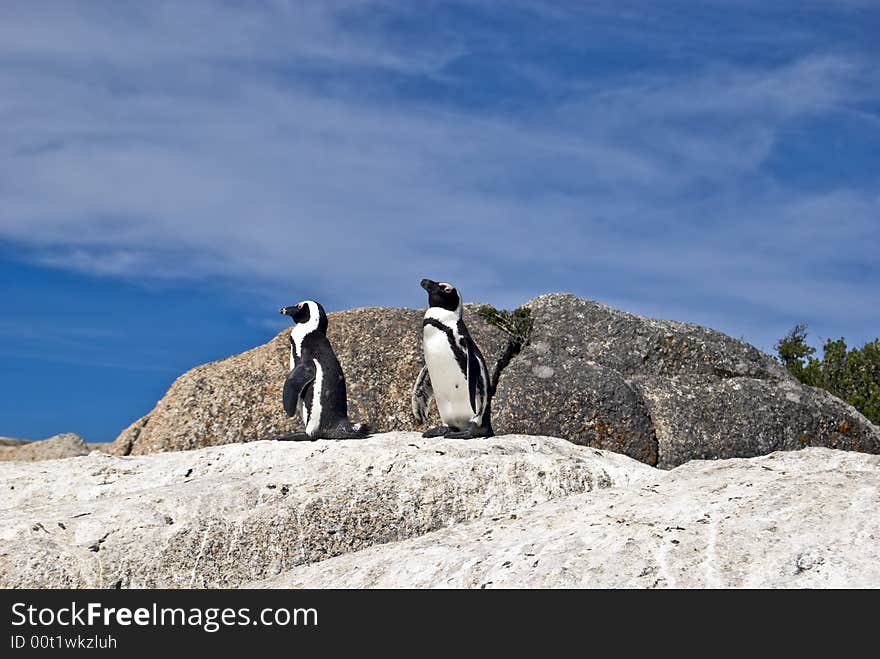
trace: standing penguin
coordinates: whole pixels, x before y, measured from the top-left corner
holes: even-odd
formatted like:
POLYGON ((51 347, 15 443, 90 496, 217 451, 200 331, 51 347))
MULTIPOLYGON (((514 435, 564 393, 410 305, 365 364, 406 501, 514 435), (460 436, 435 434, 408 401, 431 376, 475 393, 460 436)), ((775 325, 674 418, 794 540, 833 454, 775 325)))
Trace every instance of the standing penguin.
POLYGON ((285 382, 283 392, 283 406, 288 415, 293 417, 299 409, 306 432, 287 435, 279 438, 289 440, 342 439, 364 438, 370 433, 365 424, 352 424, 347 417, 347 399, 345 378, 338 360, 326 335, 328 321, 323 307, 315 301, 304 301, 295 305, 281 308, 280 313, 291 317, 296 324, 290 333, 290 373, 285 382))
POLYGON ((429 305, 423 321, 423 345, 425 364, 418 376, 412 394, 412 411, 418 423, 425 423, 431 398, 435 398, 443 424, 424 433, 423 437, 445 436, 451 438, 492 437, 494 433, 491 424, 491 390, 488 372, 483 356, 471 337, 462 319, 462 300, 457 290, 451 284, 422 279, 421 286, 427 291, 429 305))

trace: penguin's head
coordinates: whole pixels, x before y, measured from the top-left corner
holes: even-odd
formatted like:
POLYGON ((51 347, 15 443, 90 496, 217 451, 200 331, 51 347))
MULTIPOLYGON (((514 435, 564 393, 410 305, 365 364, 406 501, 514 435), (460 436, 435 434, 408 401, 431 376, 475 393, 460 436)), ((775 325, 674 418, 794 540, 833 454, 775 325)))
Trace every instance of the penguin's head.
POLYGON ((428 292, 428 301, 429 307, 437 307, 452 311, 457 311, 461 308, 462 301, 461 297, 456 288, 451 284, 444 282, 437 282, 427 279, 422 279, 421 286, 428 292))
POLYGON ((327 317, 324 309, 321 304, 310 300, 306 300, 291 306, 283 307, 278 311, 283 315, 291 316, 294 323, 308 326, 313 329, 325 334, 327 327, 327 317))

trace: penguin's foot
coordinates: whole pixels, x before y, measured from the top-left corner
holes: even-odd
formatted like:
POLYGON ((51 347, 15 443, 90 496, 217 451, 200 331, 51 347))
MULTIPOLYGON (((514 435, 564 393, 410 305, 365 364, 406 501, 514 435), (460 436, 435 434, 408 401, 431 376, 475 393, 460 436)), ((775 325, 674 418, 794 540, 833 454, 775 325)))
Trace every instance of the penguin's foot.
POLYGON ((366 437, 374 433, 375 429, 373 425, 369 423, 357 423, 352 425, 352 429, 353 431, 361 434, 361 436, 366 437))
POLYGON ((446 438, 451 439, 466 439, 485 438, 492 437, 494 433, 491 427, 492 426, 482 427, 471 422, 466 429, 462 431, 450 432, 446 434, 446 438))
POLYGON ((372 431, 372 427, 367 424, 353 424, 347 421, 341 423, 335 428, 329 431, 321 432, 321 437, 327 439, 345 440, 348 439, 360 439, 368 437, 372 431))
POLYGON ((279 441, 313 441, 318 438, 311 437, 304 432, 298 432, 296 433, 290 433, 283 435, 278 436, 273 439, 279 441))
POLYGON ((430 429, 423 433, 422 438, 432 438, 444 436, 449 436, 450 430, 449 426, 441 425, 430 429))
POLYGON ((321 433, 321 438, 324 439, 341 440, 362 439, 368 436, 368 434, 356 430, 337 429, 321 433))

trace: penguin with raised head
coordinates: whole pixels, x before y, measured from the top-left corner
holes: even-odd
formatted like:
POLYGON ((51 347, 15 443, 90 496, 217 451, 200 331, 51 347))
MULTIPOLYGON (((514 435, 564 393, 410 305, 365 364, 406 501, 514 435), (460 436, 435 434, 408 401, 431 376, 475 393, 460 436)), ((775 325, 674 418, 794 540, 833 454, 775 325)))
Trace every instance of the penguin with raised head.
POLYGON ((491 421, 491 390, 488 370, 483 356, 471 337, 462 319, 462 299, 455 287, 448 283, 422 279, 421 286, 428 292, 428 306, 423 323, 423 347, 425 364, 418 376, 412 394, 412 412, 419 423, 426 423, 431 398, 436 400, 442 424, 425 432, 422 437, 472 438, 494 436, 491 421))
POLYGON ((352 424, 347 415, 347 395, 344 375, 338 360, 326 335, 328 322, 325 311, 319 303, 310 300, 280 309, 280 313, 291 317, 295 324, 290 333, 290 372, 284 384, 282 400, 285 411, 291 417, 300 411, 306 432, 287 435, 278 438, 286 440, 355 439, 366 437, 370 429, 364 424, 352 424))

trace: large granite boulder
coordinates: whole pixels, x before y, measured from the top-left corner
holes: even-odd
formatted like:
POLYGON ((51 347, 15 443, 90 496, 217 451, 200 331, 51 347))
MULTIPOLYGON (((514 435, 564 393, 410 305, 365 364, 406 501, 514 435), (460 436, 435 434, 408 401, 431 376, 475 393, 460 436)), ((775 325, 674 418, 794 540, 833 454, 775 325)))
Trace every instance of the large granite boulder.
POLYGON ((624 488, 615 488, 551 500, 515 516, 488 516, 408 540, 382 545, 297 568, 249 586, 295 588, 423 588, 427 587, 488 588, 879 588, 880 576, 880 457, 817 447, 750 459, 695 461, 624 488))
POLYGON ((552 498, 606 488, 629 486, 654 476, 656 470, 621 455, 573 445, 560 439, 516 435, 482 441, 423 440, 419 434, 395 432, 357 441, 255 442, 144 456, 117 457, 96 452, 84 458, 30 464, 17 462, 0 464, 0 588, 44 587, 232 587, 278 574, 293 567, 379 544, 412 537, 483 516, 512 516, 552 498))
POLYGON ((88 456, 41 463, 5 462, 0 465, 0 587, 485 587, 880 587, 880 456, 813 447, 755 458, 691 462, 666 472, 618 454, 575 445, 561 439, 516 435, 480 441, 422 439, 418 434, 395 432, 359 441, 302 443, 256 442, 142 456, 117 457, 95 452, 88 456))
POLYGON ((779 449, 824 446, 876 453, 880 452, 880 430, 850 406, 823 391, 801 385, 771 357, 744 342, 702 326, 643 318, 568 294, 558 293, 541 296, 524 305, 531 311, 533 326, 529 342, 502 373, 493 404, 495 431, 537 433, 564 437, 578 443, 619 451, 638 459, 667 468, 695 459, 761 455, 779 449))
POLYGON ((566 354, 566 358, 557 361, 548 342, 539 341, 528 346, 504 369, 493 405, 495 430, 499 433, 516 432, 518 428, 528 433, 563 437, 575 443, 620 452, 652 465, 658 462, 658 446, 648 409, 639 393, 629 385, 621 373, 575 354, 566 354))
POLYGON ((74 433, 63 433, 44 440, 35 441, 13 440, 6 438, 0 444, 0 461, 28 461, 26 462, 49 460, 87 455, 91 450, 82 437, 74 433))
MULTIPOLYGON (((289 371, 289 328, 268 343, 233 357, 199 366, 180 376, 151 412, 122 432, 111 449, 115 454, 122 455, 191 449, 207 446, 273 438, 302 428, 300 417, 288 418, 281 405, 283 383, 289 371)), ((346 376, 350 418, 355 422, 369 422, 379 431, 419 429, 411 414, 410 393, 419 371, 424 363, 421 344, 423 310, 384 308, 362 308, 328 314, 328 335, 346 376)), ((475 312, 478 305, 466 304, 465 320, 491 366, 507 346, 503 332, 483 322, 475 312)), ((431 422, 439 421, 433 406, 431 422)))
POLYGON ((647 377, 634 379, 633 384, 646 401, 658 442, 659 467, 669 468, 691 460, 757 456, 780 450, 794 450, 809 446, 820 446, 880 454, 880 432, 856 410, 824 390, 805 386, 793 380, 764 380, 746 377, 721 379, 704 376, 680 376, 672 378, 647 377))
POLYGON ((706 374, 721 377, 746 377, 790 379, 790 374, 769 356, 743 341, 732 338, 720 332, 693 324, 644 318, 566 293, 554 293, 540 296, 526 303, 533 320, 531 342, 533 349, 545 346, 545 361, 549 358, 563 362, 570 358, 587 358, 627 376, 640 375, 674 376, 684 374, 706 374))

